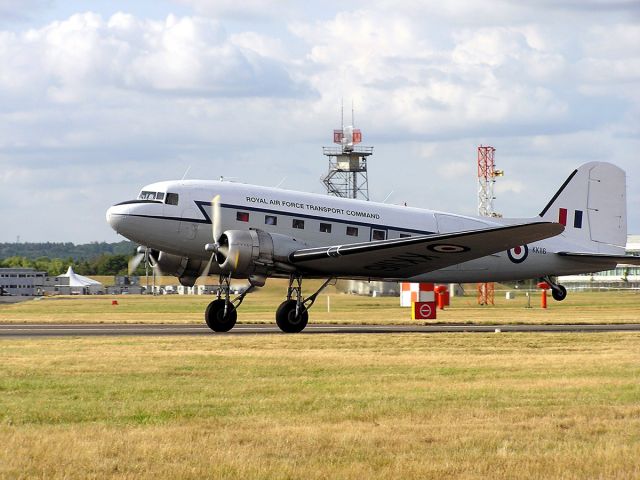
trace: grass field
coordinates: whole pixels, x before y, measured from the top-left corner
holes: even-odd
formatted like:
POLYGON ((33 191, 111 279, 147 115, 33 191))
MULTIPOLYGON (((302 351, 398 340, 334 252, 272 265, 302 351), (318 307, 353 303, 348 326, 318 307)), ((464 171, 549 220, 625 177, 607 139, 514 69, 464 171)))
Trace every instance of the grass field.
MULTIPOLYGON (((475 295, 453 298, 451 308, 438 313, 438 322, 453 323, 635 323, 640 321, 640 292, 628 290, 613 292, 570 292, 566 300, 562 302, 548 301, 549 308, 543 311, 540 307, 540 292, 532 292, 531 303, 532 308, 526 308, 527 302, 524 292, 518 291, 515 300, 505 300, 504 293, 496 295, 496 306, 477 306, 475 295)), ((153 297, 125 295, 117 296, 49 297, 39 300, 10 305, 0 305, 0 322, 70 322, 185 323, 203 322, 203 312, 213 296, 185 296, 173 295, 153 297), (113 299, 119 301, 117 306, 111 305, 113 299)), ((409 308, 399 308, 399 298, 374 298, 340 294, 330 286, 318 299, 310 314, 310 321, 320 323, 412 323, 409 308), (327 312, 327 297, 330 297, 331 312, 327 312)), ((239 311, 238 321, 246 323, 273 323, 275 312, 286 291, 286 282, 271 279, 266 287, 247 296, 239 311)), ((318 281, 307 281, 305 285, 305 292, 312 292, 318 281)))
POLYGON ((157 338, 5 339, 0 344, 0 478, 266 478, 343 479, 386 478, 563 478, 640 478, 640 335, 635 333, 565 334, 502 334, 248 336, 157 338))

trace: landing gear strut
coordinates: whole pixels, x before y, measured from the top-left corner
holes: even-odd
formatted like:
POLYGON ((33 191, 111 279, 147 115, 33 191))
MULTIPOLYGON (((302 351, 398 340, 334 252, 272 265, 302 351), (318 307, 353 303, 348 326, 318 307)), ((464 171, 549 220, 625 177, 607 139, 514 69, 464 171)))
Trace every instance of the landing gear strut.
POLYGON ((545 276, 547 277, 543 277, 543 280, 548 283, 551 287, 552 293, 552 297, 557 301, 562 301, 566 298, 567 294, 566 288, 564 286, 552 281, 550 276, 545 276))
POLYGON ((329 284, 334 278, 328 278, 315 293, 303 300, 302 291, 302 276, 298 275, 291 275, 287 292, 287 298, 278 308, 276 314, 276 323, 281 330, 286 333, 297 333, 302 331, 306 326, 308 322, 308 309, 311 308, 317 297, 329 284))
POLYGON ((250 287, 232 300, 230 300, 230 275, 220 275, 220 286, 217 293, 217 299, 211 302, 208 306, 205 313, 205 320, 208 327, 215 332, 226 332, 232 329, 235 325, 237 318, 237 310, 244 298, 254 287, 250 287))

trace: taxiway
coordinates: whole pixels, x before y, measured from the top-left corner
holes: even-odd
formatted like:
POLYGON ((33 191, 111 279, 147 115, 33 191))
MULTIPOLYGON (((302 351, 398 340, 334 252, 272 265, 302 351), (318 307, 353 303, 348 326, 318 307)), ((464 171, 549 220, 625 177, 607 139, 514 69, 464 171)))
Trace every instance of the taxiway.
MULTIPOLYGON (((31 337, 81 337, 104 336, 136 336, 215 335, 283 334, 275 324, 238 324, 228 333, 215 333, 203 324, 29 324, 0 324, 0 338, 31 337)), ((603 332, 640 331, 640 323, 634 324, 545 324, 541 325, 523 324, 495 325, 456 324, 402 325, 360 325, 309 324, 301 334, 371 334, 394 333, 434 333, 473 332, 477 333, 498 332, 603 332)))

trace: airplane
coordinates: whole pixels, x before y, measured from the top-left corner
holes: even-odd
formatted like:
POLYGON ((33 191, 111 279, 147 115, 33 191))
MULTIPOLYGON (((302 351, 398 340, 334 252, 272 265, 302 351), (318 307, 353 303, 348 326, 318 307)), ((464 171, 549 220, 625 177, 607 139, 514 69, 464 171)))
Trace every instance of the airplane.
POLYGON ((338 278, 412 282, 457 283, 543 279, 551 286, 553 298, 561 302, 567 295, 566 288, 553 280, 556 276, 610 270, 621 264, 640 265, 640 257, 625 256, 625 247, 627 236, 625 172, 614 164, 591 161, 574 170, 538 215, 532 218, 506 218, 478 217, 224 181, 196 180, 162 181, 145 186, 136 199, 110 206, 106 214, 107 221, 116 232, 139 244, 138 253, 164 273, 176 276, 182 285, 193 286, 199 277, 219 274, 218 296, 206 307, 205 322, 215 332, 231 331, 236 322, 238 309, 246 294, 265 283, 269 277, 289 278, 286 298, 276 310, 276 323, 284 333, 302 332, 308 322, 308 312, 322 290, 338 278), (320 288, 306 298, 301 291, 304 278, 325 278, 320 288), (249 280, 250 287, 231 300, 231 278, 249 280))

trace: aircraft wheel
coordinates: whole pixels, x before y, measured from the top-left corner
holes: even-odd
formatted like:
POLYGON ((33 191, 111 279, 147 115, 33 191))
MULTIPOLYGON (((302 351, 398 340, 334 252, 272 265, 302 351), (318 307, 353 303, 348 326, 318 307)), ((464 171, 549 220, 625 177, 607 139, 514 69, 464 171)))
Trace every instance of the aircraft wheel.
POLYGON ((205 313, 205 320, 208 327, 216 332, 226 332, 232 329, 236 323, 237 317, 237 311, 233 305, 230 302, 227 307, 226 317, 225 314, 225 299, 218 299, 211 302, 208 306, 205 313))
POLYGON ((296 314, 296 300, 287 300, 280 305, 276 313, 276 323, 281 330, 286 333, 299 333, 305 328, 308 322, 308 310, 302 306, 297 317, 296 314))
POLYGON ((559 288, 555 289, 552 289, 552 297, 557 301, 561 301, 565 299, 567 295, 567 292, 565 287, 561 285, 556 286, 559 288))

